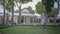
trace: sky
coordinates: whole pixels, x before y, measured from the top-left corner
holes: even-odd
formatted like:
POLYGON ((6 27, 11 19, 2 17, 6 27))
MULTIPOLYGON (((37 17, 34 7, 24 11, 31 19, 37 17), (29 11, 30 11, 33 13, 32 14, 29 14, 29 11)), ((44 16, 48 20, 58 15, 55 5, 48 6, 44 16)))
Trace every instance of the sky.
MULTIPOLYGON (((31 6, 34 11, 35 9, 35 5, 39 2, 41 2, 41 0, 31 0, 33 1, 25 4, 23 4, 21 5, 21 9, 26 8, 30 6, 31 6)), ((18 7, 16 6, 15 5, 14 10, 18 10, 18 7)))

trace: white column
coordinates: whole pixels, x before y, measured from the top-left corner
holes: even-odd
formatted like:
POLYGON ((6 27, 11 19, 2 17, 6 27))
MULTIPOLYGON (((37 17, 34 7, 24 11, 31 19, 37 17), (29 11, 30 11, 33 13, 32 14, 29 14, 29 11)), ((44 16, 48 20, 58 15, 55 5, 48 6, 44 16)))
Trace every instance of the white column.
POLYGON ((23 22, 25 25, 25 15, 24 18, 23 22))
POLYGON ((33 24, 34 22, 34 16, 33 18, 33 24))
POLYGON ((26 24, 30 24, 30 17, 26 17, 26 24))
POLYGON ((30 25, 30 17, 28 17, 28 21, 30 25))

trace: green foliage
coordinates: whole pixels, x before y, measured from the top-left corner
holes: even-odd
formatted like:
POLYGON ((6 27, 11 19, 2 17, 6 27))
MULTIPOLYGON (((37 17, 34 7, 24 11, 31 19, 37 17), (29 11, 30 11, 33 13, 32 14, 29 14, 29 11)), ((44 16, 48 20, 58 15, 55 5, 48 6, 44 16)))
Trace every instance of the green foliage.
POLYGON ((25 9, 29 10, 33 15, 34 13, 34 9, 33 11, 31 6, 30 6, 27 8, 21 9, 21 11, 25 9))
POLYGON ((56 8, 52 8, 52 12, 51 10, 48 14, 48 17, 55 17, 56 13, 57 13, 57 9, 56 8))
POLYGON ((17 2, 22 3, 26 3, 31 1, 33 0, 16 0, 17 2))
POLYGON ((34 14, 34 10, 31 9, 33 8, 29 6, 27 9, 33 14, 34 14))
POLYGON ((10 0, 6 0, 6 8, 8 11, 12 11, 12 5, 15 5, 11 3, 13 2, 10 0))
MULTIPOLYGON (((11 0, 6 0, 6 9, 9 11, 13 10, 12 9, 12 5, 15 5, 11 3, 11 0)), ((21 3, 26 3, 31 1, 33 0, 13 0, 21 3)))
POLYGON ((19 10, 14 11, 17 13, 19 13, 19 10))
POLYGON ((6 3, 6 9, 9 11, 13 10, 12 9, 12 5, 10 3, 6 3))
POLYGON ((47 12, 50 12, 52 9, 53 4, 53 0, 46 0, 46 5, 45 5, 47 12))
POLYGON ((56 9, 53 8, 54 2, 53 0, 45 0, 47 2, 45 3, 45 9, 47 10, 47 13, 48 13, 48 17, 54 17, 56 12, 56 9), (53 8, 53 9, 52 9, 53 8))
POLYGON ((40 14, 44 13, 45 11, 45 6, 43 6, 41 2, 38 2, 35 7, 36 7, 36 12, 40 14))
POLYGON ((8 2, 8 0, 5 0, 6 8, 8 11, 11 11, 11 2, 8 2))

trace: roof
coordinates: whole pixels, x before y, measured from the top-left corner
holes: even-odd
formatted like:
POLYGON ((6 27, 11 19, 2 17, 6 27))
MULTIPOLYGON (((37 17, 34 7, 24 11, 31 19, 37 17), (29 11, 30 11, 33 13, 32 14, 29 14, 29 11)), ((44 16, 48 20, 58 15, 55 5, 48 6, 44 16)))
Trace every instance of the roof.
POLYGON ((36 13, 35 14, 36 18, 41 18, 41 15, 36 13))
MULTIPOLYGON (((35 16, 37 18, 41 18, 41 15, 29 14, 21 14, 21 16, 31 16, 31 17, 35 16)), ((14 13, 14 16, 19 16, 19 13, 14 13)), ((10 12, 7 14, 10 16, 12 16, 12 13, 10 12)))
POLYGON ((21 11, 21 14, 31 14, 31 12, 29 10, 25 9, 21 11))

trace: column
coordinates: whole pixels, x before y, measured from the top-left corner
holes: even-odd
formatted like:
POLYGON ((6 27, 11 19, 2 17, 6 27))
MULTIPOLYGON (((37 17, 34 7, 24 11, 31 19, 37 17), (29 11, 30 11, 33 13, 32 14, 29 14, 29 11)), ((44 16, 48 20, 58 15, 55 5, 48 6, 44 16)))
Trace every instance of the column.
POLYGON ((26 17, 26 24, 30 24, 30 17, 26 17))
POLYGON ((25 17, 24 15, 23 23, 25 24, 25 17))
POLYGON ((34 22, 34 16, 33 18, 33 24, 34 22))

